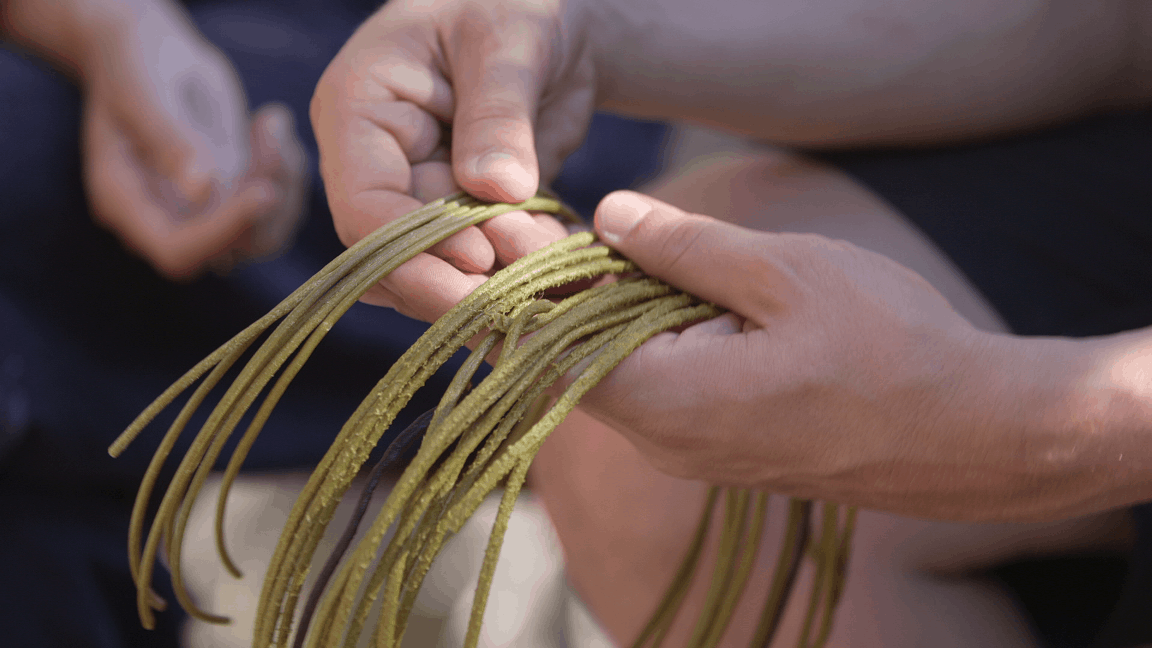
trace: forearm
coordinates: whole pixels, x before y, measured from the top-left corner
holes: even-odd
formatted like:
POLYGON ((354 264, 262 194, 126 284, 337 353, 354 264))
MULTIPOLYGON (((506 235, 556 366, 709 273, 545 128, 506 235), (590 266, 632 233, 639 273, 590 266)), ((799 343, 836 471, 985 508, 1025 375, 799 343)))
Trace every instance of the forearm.
POLYGON ((68 0, 57 2, 45 2, 37 0, 7 0, 0 4, 0 34, 5 39, 16 43, 43 57, 76 78, 82 77, 84 67, 94 54, 92 48, 95 41, 93 34, 103 29, 113 29, 116 18, 103 11, 95 11, 96 7, 87 3, 68 0))
POLYGON ((804 145, 938 142, 1044 125, 1098 109, 1147 100, 1137 78, 1147 55, 1143 50, 1144 5, 1118 1, 1094 5, 1091 11, 1065 0, 957 3, 904 0, 833 0, 817 3, 800 0, 726 0, 704 3, 682 0, 585 0, 578 10, 595 57, 602 106, 638 116, 697 120, 759 138, 804 145))
MULTIPOLYGON (((856 488, 842 499, 864 506, 917 517, 962 521, 1017 522, 1055 520, 1104 511, 1152 498, 1152 346, 1152 328, 1120 335, 1086 339, 1032 338, 983 333, 930 359, 924 366, 936 365, 935 376, 907 382, 909 397, 901 403, 907 410, 895 420, 915 420, 897 440, 900 445, 882 465, 857 464, 849 480, 856 488), (920 386, 933 384, 922 393, 920 386)), ((837 494, 824 488, 819 495, 835 499, 837 494)))
POLYGON ((134 36, 144 35, 159 38, 175 29, 183 36, 196 32, 184 21, 184 11, 168 0, 61 0, 54 2, 39 0, 6 0, 0 3, 0 36, 30 50, 81 81, 96 72, 110 49, 119 46, 134 36))

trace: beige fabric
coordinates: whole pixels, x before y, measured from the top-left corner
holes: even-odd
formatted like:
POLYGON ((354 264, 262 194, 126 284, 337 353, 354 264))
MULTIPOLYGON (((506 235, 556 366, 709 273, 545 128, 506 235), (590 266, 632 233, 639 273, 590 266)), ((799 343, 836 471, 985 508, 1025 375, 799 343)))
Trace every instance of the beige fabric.
MULTIPOLYGON (((259 588, 278 537, 295 497, 306 481, 307 474, 244 476, 236 482, 229 500, 226 527, 228 547, 245 577, 240 581, 229 576, 217 557, 212 532, 219 479, 211 479, 193 510, 184 551, 184 572, 195 599, 207 610, 233 617, 230 625, 218 626, 192 620, 185 627, 184 643, 187 648, 244 648, 250 646, 259 588)), ((561 648, 568 646, 607 648, 613 646, 565 583, 560 546, 545 512, 530 494, 522 496, 511 518, 486 611, 480 647, 561 648)), ((477 577, 499 500, 498 492, 488 498, 474 516, 448 544, 430 572, 418 598, 403 644, 404 648, 454 648, 462 645, 468 622, 477 577)), ((317 556, 324 557, 351 514, 351 502, 343 503, 317 556)), ((382 486, 366 519, 370 519, 387 495, 382 486)))

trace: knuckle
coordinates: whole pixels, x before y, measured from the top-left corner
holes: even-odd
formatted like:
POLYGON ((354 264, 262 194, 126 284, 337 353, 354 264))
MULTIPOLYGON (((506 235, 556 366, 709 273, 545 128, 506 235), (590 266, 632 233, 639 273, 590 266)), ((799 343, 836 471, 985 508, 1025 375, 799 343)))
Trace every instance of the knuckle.
POLYGON ((703 224, 692 220, 688 220, 669 223, 648 223, 654 219, 648 218, 639 225, 638 229, 648 227, 657 231, 639 232, 646 238, 651 235, 659 242, 656 251, 661 271, 674 274, 685 262, 691 251, 698 243, 704 232, 703 224))
POLYGON ((477 129, 491 129, 494 134, 499 135, 515 134, 519 136, 525 133, 531 134, 528 111, 523 102, 513 98, 490 95, 469 105, 464 109, 459 111, 456 119, 458 127, 477 129))

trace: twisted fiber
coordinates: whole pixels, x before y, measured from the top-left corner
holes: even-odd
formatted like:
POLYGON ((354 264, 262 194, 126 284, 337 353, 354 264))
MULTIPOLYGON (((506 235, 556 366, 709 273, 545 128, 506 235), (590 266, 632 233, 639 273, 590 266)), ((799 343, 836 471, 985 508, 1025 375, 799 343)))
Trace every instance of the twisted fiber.
MULTIPOLYGON (((587 392, 628 355, 655 334, 720 314, 720 310, 646 276, 629 276, 555 300, 544 299, 545 291, 586 279, 637 272, 635 265, 581 232, 521 259, 497 273, 432 326, 390 369, 340 430, 294 504, 265 576, 257 612, 254 646, 285 646, 292 635, 296 607, 316 551, 339 502, 394 418, 431 375, 468 341, 488 330, 452 381, 437 407, 399 436, 370 475, 357 510, 308 597, 293 646, 355 646, 378 598, 382 606, 372 637, 374 646, 397 647, 420 588, 439 550, 501 482, 505 488, 485 552, 465 640, 467 648, 476 646, 497 560, 513 507, 539 446, 587 392), (350 556, 345 558, 381 472, 423 430, 420 447, 350 556), (545 392, 581 363, 586 365, 553 403, 545 392), (490 375, 473 387, 474 374, 502 343, 490 375)), ((227 497, 251 447, 292 380, 336 321, 369 289, 400 264, 464 228, 517 208, 566 214, 558 200, 542 195, 518 205, 486 204, 460 193, 431 203, 360 240, 266 315, 200 362, 150 404, 108 449, 115 457, 186 390, 199 383, 166 432, 143 477, 129 525, 129 565, 138 590, 137 606, 143 626, 154 626, 154 611, 166 605, 150 587, 158 549, 167 550, 176 600, 195 617, 217 623, 227 618, 195 608, 182 579, 181 549, 192 506, 230 436, 259 399, 259 403, 227 464, 216 506, 215 539, 221 561, 234 576, 241 576, 227 549, 223 531, 227 497), (178 466, 145 539, 145 517, 160 471, 192 415, 261 336, 262 340, 214 407, 178 466)), ((825 502, 820 542, 808 547, 809 502, 792 500, 768 598, 751 646, 769 646, 807 546, 818 567, 799 644, 803 648, 825 644, 846 574, 856 509, 849 509, 841 529, 839 506, 825 502)), ((712 648, 721 640, 753 569, 767 518, 767 494, 725 488, 725 504, 717 563, 688 647, 712 648)), ((685 557, 650 620, 633 645, 638 648, 661 645, 690 589, 721 489, 712 488, 685 557)))

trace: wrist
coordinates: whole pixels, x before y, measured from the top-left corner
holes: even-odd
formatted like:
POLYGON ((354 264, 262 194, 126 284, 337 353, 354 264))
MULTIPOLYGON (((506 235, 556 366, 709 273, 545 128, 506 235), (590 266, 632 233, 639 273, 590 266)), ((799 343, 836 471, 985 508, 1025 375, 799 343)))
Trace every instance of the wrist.
POLYGON ((1152 482, 1146 475, 1152 462, 1152 354, 1148 333, 1138 333, 1096 338, 1025 337, 987 334, 981 344, 982 370, 974 376, 974 396, 957 408, 957 434, 987 436, 983 457, 973 456, 973 461, 991 465, 1000 478, 998 502, 992 507, 991 518, 1016 520, 1055 519, 1096 512, 1152 498, 1152 482))
POLYGON ((1074 348, 1075 371, 1068 371, 1062 388, 1063 402, 1058 410, 1066 422, 1068 439, 1056 450, 1062 450, 1063 456, 1057 454, 1056 467, 1071 473, 1093 475, 1091 486, 1109 496, 1109 506, 1119 506, 1152 499, 1152 480, 1148 477, 1152 464, 1152 329, 1143 329, 1119 334, 1069 342, 1074 348))

